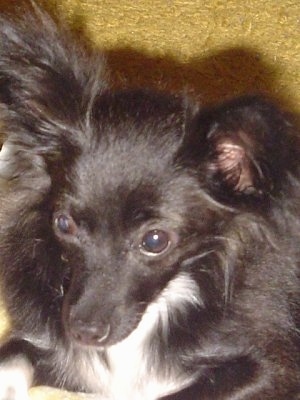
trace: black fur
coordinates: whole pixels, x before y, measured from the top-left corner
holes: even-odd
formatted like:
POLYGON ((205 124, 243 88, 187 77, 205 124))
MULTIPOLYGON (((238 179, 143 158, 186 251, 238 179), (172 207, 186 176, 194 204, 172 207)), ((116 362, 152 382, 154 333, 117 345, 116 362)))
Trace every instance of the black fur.
POLYGON ((154 399, 235 400, 295 400, 300 398, 299 321, 299 271, 300 211, 299 144, 296 130, 281 111, 266 100, 256 97, 244 97, 212 108, 196 111, 183 98, 144 90, 111 90, 105 82, 102 58, 86 51, 44 13, 37 9, 16 21, 5 16, 0 21, 0 113, 5 139, 0 159, 0 171, 3 178, 0 218, 0 258, 4 297, 12 322, 12 333, 0 350, 1 361, 0 374, 16 360, 23 360, 27 368, 34 367, 33 380, 28 379, 28 385, 51 385, 71 390, 99 393, 99 399, 154 399), (140 364, 121 359, 120 348, 140 364), (152 233, 157 234, 161 248, 151 247, 157 238, 152 233), (132 381, 120 383, 123 375, 132 381), (159 388, 154 389, 149 385, 158 383, 159 388))

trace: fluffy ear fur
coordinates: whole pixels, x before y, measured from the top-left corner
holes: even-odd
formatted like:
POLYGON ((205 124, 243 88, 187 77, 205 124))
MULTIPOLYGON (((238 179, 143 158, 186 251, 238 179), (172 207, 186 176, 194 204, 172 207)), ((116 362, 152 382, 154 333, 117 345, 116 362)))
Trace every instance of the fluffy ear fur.
POLYGON ((62 158, 66 161, 72 148, 76 148, 76 140, 80 140, 80 135, 76 135, 76 131, 87 124, 89 106, 93 99, 105 85, 103 77, 103 62, 100 56, 89 54, 73 41, 63 27, 58 28, 56 24, 48 14, 33 5, 34 10, 24 11, 23 16, 18 18, 6 15, 0 17, 0 118, 3 125, 2 131, 5 136, 6 142, 1 159, 2 173, 12 177, 20 176, 20 171, 28 170, 33 161, 37 163, 37 157, 43 157, 38 162, 40 166, 45 162, 47 166, 59 162, 62 158), (14 166, 3 163, 3 154, 6 161, 8 153, 10 159, 15 161, 14 166))
POLYGON ((196 168, 202 177, 202 181, 207 182, 208 189, 218 196, 231 201, 238 201, 242 197, 243 201, 267 198, 280 190, 284 175, 295 168, 294 161, 291 157, 293 153, 293 140, 290 134, 291 127, 281 112, 270 102, 256 96, 252 96, 231 101, 218 107, 198 112, 187 125, 186 136, 179 154, 181 161, 196 168))

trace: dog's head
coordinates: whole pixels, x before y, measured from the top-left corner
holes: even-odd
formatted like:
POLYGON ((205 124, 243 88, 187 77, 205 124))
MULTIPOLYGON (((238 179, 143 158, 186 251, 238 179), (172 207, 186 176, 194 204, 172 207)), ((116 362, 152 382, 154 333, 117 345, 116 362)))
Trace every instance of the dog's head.
POLYGON ((11 222, 2 214, 6 227, 13 235, 18 262, 24 266, 24 274, 32 277, 32 291, 61 289, 63 323, 70 336, 82 343, 102 346, 114 344, 128 336, 157 305, 155 324, 165 323, 169 318, 182 319, 188 306, 203 314, 202 322, 213 315, 216 319, 229 290, 228 271, 223 271, 216 253, 228 245, 219 239, 227 239, 232 221, 244 214, 259 218, 270 211, 270 204, 281 190, 285 175, 292 169, 290 140, 287 134, 289 128, 281 114, 266 101, 253 97, 239 99, 215 108, 196 110, 182 98, 138 90, 111 91, 105 88, 95 72, 91 74, 90 61, 74 60, 74 53, 56 36, 54 42, 42 37, 36 42, 5 22, 7 29, 1 29, 0 74, 1 117, 6 137, 0 159, 2 177, 10 182, 9 204, 3 207, 11 222))

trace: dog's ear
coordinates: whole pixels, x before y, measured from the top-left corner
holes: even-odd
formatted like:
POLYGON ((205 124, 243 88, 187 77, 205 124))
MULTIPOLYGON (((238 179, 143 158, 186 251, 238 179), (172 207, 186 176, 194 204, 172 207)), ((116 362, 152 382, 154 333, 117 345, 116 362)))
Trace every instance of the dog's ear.
MULTIPOLYGON (((89 53, 70 37, 70 33, 60 26, 45 12, 35 6, 30 10, 25 9, 22 15, 18 17, 7 15, 0 16, 0 110, 1 132, 6 142, 3 154, 11 158, 10 168, 6 168, 11 176, 20 174, 20 170, 29 170, 32 161, 40 157, 39 165, 45 164, 56 164, 62 159, 67 160, 80 137, 76 133, 86 122, 90 102, 104 86, 102 61, 101 57, 89 53)), ((2 162, 0 173, 4 171, 2 162)))
POLYGON ((217 107, 200 111, 195 115, 187 119, 185 137, 176 160, 194 170, 200 178, 203 186, 220 199, 233 202, 260 199, 267 198, 279 191, 288 170, 293 170, 295 158, 290 124, 286 120, 283 114, 271 102, 256 96, 240 98, 217 107))

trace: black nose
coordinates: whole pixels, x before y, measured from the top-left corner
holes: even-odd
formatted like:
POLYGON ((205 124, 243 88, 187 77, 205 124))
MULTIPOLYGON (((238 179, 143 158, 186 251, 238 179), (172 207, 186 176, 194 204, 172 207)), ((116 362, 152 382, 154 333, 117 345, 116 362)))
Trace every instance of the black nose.
POLYGON ((103 346, 108 338, 110 333, 110 325, 106 325, 105 327, 100 327, 95 324, 90 324, 86 322, 81 320, 74 319, 70 321, 69 329, 71 337, 80 343, 84 345, 97 346, 103 346))

